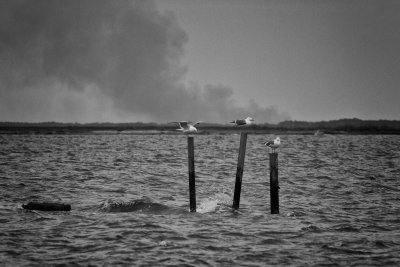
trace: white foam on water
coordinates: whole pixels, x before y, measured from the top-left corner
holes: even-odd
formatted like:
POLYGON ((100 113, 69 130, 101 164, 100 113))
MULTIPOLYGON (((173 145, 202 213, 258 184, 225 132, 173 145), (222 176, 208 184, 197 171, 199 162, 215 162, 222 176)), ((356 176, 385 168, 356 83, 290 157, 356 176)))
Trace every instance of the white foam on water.
POLYGON ((222 206, 230 205, 232 200, 230 195, 223 193, 218 193, 213 196, 206 199, 202 200, 199 206, 196 211, 199 213, 205 213, 214 212, 216 211, 222 206))
POLYGON ((208 199, 200 203, 200 207, 197 209, 195 210, 199 213, 206 213, 215 211, 218 205, 218 200, 212 200, 208 199))

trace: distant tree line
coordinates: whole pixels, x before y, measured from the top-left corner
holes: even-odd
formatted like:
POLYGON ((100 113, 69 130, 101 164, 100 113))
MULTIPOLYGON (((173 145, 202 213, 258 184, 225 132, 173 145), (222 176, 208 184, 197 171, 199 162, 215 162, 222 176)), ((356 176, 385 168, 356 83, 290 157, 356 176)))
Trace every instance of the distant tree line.
POLYGON ((311 130, 332 131, 357 132, 361 132, 394 133, 400 133, 400 121, 396 120, 363 120, 354 118, 352 119, 343 119, 327 121, 312 122, 300 121, 288 121, 280 122, 277 126, 278 128, 290 130, 311 130))
MULTIPOLYGON (((325 121, 312 122, 302 121, 284 121, 277 124, 256 124, 246 127, 247 130, 255 132, 288 132, 312 133, 318 130, 327 133, 349 133, 394 134, 400 134, 400 121, 396 120, 363 120, 354 118, 352 119, 344 119, 325 121)), ((80 132, 103 131, 109 130, 118 132, 130 130, 137 131, 172 131, 177 128, 177 124, 164 124, 139 122, 125 123, 114 123, 110 122, 98 123, 72 123, 50 122, 28 123, 30 122, 0 122, 0 133, 22 133, 26 132, 53 133, 67 133, 80 132)), ((204 132, 225 131, 237 131, 243 128, 229 124, 203 123, 198 125, 198 129, 204 132)))

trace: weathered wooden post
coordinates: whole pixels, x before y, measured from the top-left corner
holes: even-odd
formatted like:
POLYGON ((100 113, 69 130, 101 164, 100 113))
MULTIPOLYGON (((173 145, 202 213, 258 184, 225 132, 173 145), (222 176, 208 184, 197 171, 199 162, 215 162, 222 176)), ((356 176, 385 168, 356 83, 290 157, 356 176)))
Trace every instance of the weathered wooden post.
POLYGON ((190 208, 190 212, 196 212, 196 199, 195 180, 195 176, 194 155, 194 138, 193 136, 189 136, 187 137, 188 143, 188 162, 189 182, 189 190, 190 208))
POLYGON ((270 196, 271 210, 271 214, 279 214, 279 192, 278 171, 278 153, 274 152, 275 153, 269 153, 270 173, 270 196))
POLYGON ((240 146, 239 151, 237 168, 235 186, 233 202, 233 204, 232 208, 236 210, 239 208, 241 189, 241 188, 243 172, 245 157, 246 146, 247 140, 247 133, 242 132, 241 134, 240 141, 240 146))

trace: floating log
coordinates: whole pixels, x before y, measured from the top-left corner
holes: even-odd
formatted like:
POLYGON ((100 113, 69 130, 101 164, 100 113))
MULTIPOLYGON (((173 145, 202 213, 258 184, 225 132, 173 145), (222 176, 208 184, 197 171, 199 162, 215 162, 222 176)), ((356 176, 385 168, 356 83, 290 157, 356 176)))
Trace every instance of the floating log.
POLYGON ((190 212, 196 212, 196 200, 195 179, 195 175, 194 154, 194 137, 190 136, 187 137, 188 143, 188 162, 189 182, 189 188, 190 208, 190 212))
POLYGON ((275 151, 275 153, 270 153, 269 155, 270 171, 270 196, 271 210, 271 214, 279 214, 279 191, 278 170, 278 155, 275 151))
POLYGON ((23 208, 29 210, 52 211, 70 211, 71 209, 71 205, 69 204, 54 203, 44 202, 29 202, 29 203, 25 205, 24 203, 22 206, 23 208))
POLYGON ((232 208, 236 210, 239 208, 240 200, 241 188, 243 172, 244 167, 245 155, 247 139, 247 133, 243 132, 241 134, 240 141, 240 145, 238 159, 236 177, 234 195, 232 208))

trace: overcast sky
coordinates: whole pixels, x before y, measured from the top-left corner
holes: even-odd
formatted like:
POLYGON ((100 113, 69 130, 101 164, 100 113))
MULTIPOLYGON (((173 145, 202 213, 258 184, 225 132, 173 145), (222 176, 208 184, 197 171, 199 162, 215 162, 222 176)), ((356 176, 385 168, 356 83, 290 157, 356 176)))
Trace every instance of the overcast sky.
POLYGON ((0 121, 125 122, 135 121, 156 122, 183 120, 199 120, 224 123, 237 118, 253 116, 258 123, 274 123, 288 119, 313 121, 355 117, 363 119, 400 119, 400 1, 394 0, 245 0, 157 0, 153 1, 61 0, 36 0, 20 1, 0 0, 0 121))

